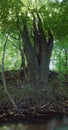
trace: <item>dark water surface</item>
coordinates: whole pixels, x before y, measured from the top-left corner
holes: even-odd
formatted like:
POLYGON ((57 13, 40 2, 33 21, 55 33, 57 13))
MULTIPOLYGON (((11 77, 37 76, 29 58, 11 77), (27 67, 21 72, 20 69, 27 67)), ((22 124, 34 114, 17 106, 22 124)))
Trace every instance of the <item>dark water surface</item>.
POLYGON ((21 123, 17 124, 19 123, 11 124, 6 124, 5 126, 5 124, 1 126, 0 124, 0 130, 68 130, 68 117, 66 116, 63 117, 65 118, 59 118, 61 119, 57 118, 58 119, 54 118, 53 119, 48 121, 49 122, 45 121, 45 123, 41 123, 35 124, 36 123, 32 124, 23 124, 21 123))

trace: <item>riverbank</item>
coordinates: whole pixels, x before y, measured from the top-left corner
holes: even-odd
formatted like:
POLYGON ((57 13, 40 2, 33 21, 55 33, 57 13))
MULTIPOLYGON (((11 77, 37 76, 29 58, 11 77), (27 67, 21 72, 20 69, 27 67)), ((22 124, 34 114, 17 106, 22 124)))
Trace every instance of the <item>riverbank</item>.
POLYGON ((45 124, 49 122, 51 120, 55 119, 60 121, 61 120, 66 119, 68 123, 68 115, 62 114, 64 113, 54 112, 48 112, 43 115, 32 115, 27 113, 23 115, 22 113, 20 114, 21 113, 16 113, 16 115, 5 115, 4 117, 0 118, 0 125, 11 124, 18 124, 16 123, 20 124, 18 123, 27 124, 45 124))
POLYGON ((39 119, 40 117, 45 118, 50 118, 55 115, 57 115, 57 113, 61 115, 68 115, 68 86, 67 82, 64 81, 67 79, 63 80, 59 80, 58 75, 56 72, 50 72, 49 75, 49 85, 47 91, 45 88, 41 89, 32 87, 30 82, 25 80, 25 79, 22 74, 20 78, 19 75, 19 71, 13 71, 9 72, 5 72, 6 84, 7 89, 10 96, 14 102, 17 108, 17 110, 10 100, 7 95, 4 89, 1 74, 0 75, 0 122, 12 121, 17 120, 19 121, 24 120, 28 121, 30 118, 32 122, 32 119, 36 120, 37 118, 39 119), (62 81, 64 82, 61 82, 62 81))
POLYGON ((5 127, 5 129, 16 130, 20 130, 18 129, 23 130, 43 130, 41 129, 48 130, 68 130, 68 117, 67 116, 63 116, 58 113, 57 112, 55 116, 54 114, 55 117, 52 116, 51 118, 47 118, 39 117, 29 118, 28 122, 25 122, 27 121, 22 119, 21 122, 19 119, 18 122, 16 118, 14 122, 12 121, 11 123, 10 121, 6 122, 0 123, 0 130, 4 130, 5 127))

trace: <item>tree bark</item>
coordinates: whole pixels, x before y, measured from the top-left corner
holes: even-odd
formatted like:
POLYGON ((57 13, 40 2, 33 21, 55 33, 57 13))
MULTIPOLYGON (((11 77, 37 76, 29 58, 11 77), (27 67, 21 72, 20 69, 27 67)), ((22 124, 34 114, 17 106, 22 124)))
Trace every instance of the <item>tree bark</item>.
POLYGON ((48 41, 47 42, 46 36, 44 32, 42 22, 40 17, 39 14, 36 14, 37 17, 35 19, 35 16, 33 16, 34 20, 33 18, 33 26, 34 40, 33 38, 34 42, 34 49, 31 45, 30 38, 28 32, 26 20, 23 24, 23 34, 20 36, 22 36, 22 40, 24 40, 24 52, 26 56, 27 60, 27 64, 28 70, 29 79, 35 82, 36 87, 38 87, 39 89, 39 87, 43 88, 43 87, 47 88, 48 86, 48 79, 49 65, 51 54, 53 46, 53 37, 51 31, 48 31, 48 35, 49 35, 48 41))
POLYGON ((28 76, 29 80, 31 80, 35 82, 36 82, 36 80, 38 76, 38 65, 37 58, 34 51, 33 47, 31 45, 30 38, 28 34, 28 31, 26 22, 26 20, 24 24, 23 22, 23 32, 24 36, 23 34, 22 39, 24 39, 24 44, 25 42, 24 46, 24 50, 27 60, 27 62, 28 66, 27 64, 28 72, 28 76))
POLYGON ((43 28, 41 20, 39 16, 40 15, 36 15, 38 16, 39 23, 38 21, 39 36, 41 45, 41 51, 40 64, 40 77, 41 85, 42 87, 46 87, 47 89, 48 83, 48 79, 49 65, 51 54, 53 46, 53 37, 50 31, 48 32, 49 34, 49 38, 47 42, 46 38, 43 28))
POLYGON ((67 49, 63 50, 65 51, 65 62, 66 74, 68 70, 68 50, 67 49))

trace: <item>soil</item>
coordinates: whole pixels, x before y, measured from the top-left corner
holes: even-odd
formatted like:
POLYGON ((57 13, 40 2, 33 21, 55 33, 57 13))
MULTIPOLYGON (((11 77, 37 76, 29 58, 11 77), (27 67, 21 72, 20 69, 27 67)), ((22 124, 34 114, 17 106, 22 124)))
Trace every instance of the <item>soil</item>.
POLYGON ((9 99, 4 89, 3 84, 1 73, 0 74, 0 122, 6 122, 10 121, 10 122, 14 120, 19 121, 19 120, 22 121, 22 119, 27 121, 33 119, 33 121, 36 117, 36 119, 40 117, 46 118, 49 117, 49 118, 55 115, 57 115, 57 113, 59 113, 63 115, 68 115, 68 84, 67 77, 64 77, 64 81, 62 78, 61 81, 58 77, 61 75, 59 73, 51 71, 49 71, 49 85, 48 90, 47 92, 45 88, 40 90, 41 89, 33 88, 31 87, 31 83, 28 81, 27 81, 23 72, 24 71, 17 70, 13 70, 11 71, 5 71, 6 86, 8 91, 10 95, 14 101, 18 109, 16 110, 15 108, 9 99))

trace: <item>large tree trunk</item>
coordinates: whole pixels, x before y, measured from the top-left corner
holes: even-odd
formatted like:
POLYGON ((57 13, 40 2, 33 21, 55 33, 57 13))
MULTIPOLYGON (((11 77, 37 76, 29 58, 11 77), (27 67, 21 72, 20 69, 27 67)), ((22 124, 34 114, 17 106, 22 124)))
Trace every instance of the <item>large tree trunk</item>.
POLYGON ((46 87, 47 89, 48 83, 48 78, 49 66, 51 54, 53 46, 53 37, 50 31, 48 31, 49 37, 47 42, 45 34, 44 32, 42 23, 40 18, 38 14, 37 13, 38 21, 38 31, 39 43, 40 41, 39 45, 41 49, 39 51, 40 55, 39 53, 40 59, 40 87, 46 87))
POLYGON ((48 31, 49 37, 47 41, 46 38, 46 37, 44 32, 42 23, 39 15, 37 13, 37 15, 36 19, 34 15, 34 18, 33 23, 34 39, 33 38, 34 42, 34 49, 31 45, 30 38, 28 34, 27 24, 25 20, 25 23, 23 23, 23 32, 22 39, 24 39, 24 50, 27 60, 28 71, 29 79, 30 79, 35 82, 36 87, 39 87, 37 88, 42 87, 40 88, 44 87, 47 88, 48 84, 48 79, 49 65, 51 54, 53 46, 53 37, 50 31, 48 31))
MULTIPOLYGON (((28 78, 29 80, 33 81, 34 85, 37 85, 35 84, 36 82, 36 80, 38 76, 38 65, 37 58, 34 51, 33 47, 31 45, 30 38, 29 38, 27 26, 26 22, 26 20, 24 24, 23 22, 23 32, 24 36, 23 34, 22 39, 24 39, 24 44, 25 42, 24 47, 24 52, 26 56, 27 60, 27 64, 28 74, 27 72, 28 78)), ((37 86, 35 86, 35 87, 36 87, 37 86)))

